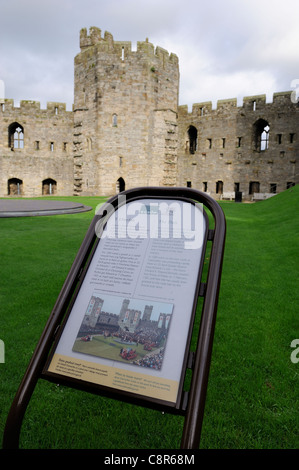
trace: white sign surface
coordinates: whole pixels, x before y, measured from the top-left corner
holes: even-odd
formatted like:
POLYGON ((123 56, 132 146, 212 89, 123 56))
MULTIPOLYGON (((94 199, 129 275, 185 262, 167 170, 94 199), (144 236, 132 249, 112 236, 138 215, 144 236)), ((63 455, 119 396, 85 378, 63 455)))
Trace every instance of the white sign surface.
POLYGON ((97 227, 101 237, 48 368, 49 372, 173 403, 176 403, 199 273, 206 223, 201 205, 174 199, 154 199, 146 198, 124 204, 111 215, 102 234, 101 226, 97 227))

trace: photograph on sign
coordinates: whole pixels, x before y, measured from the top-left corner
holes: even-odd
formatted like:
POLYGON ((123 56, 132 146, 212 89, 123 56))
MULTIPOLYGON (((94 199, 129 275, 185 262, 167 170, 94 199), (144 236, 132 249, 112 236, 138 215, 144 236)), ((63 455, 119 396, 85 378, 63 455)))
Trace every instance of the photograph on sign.
POLYGON ((134 299, 126 299, 121 297, 101 295, 95 291, 90 300, 72 350, 78 352, 90 355, 133 364, 137 366, 161 369, 172 315, 173 305, 160 302, 146 301, 134 299))
POLYGON ((95 228, 100 238, 61 334, 47 366, 47 371, 53 375, 68 377, 114 389, 175 404, 177 400, 187 342, 189 335, 202 257, 207 224, 201 205, 178 199, 143 198, 123 204, 116 210, 111 211, 105 225, 101 223, 95 228))

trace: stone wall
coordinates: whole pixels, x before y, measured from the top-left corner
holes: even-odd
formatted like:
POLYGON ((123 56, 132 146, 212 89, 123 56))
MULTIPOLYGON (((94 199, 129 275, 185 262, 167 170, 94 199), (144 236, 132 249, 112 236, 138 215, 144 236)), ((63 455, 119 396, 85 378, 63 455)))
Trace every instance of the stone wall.
POLYGON ((279 192, 298 182, 299 126, 299 105, 292 102, 291 92, 275 93, 272 102, 267 103, 264 95, 245 97, 241 106, 237 105, 237 99, 220 100, 214 110, 211 102, 195 103, 189 113, 187 106, 178 106, 179 68, 177 56, 147 41, 139 42, 135 51, 130 42, 115 41, 112 34, 93 27, 88 30, 82 29, 80 33, 80 51, 74 59, 74 106, 72 112, 67 111, 64 103, 48 103, 47 109, 41 109, 38 102, 21 100, 20 107, 15 107, 13 100, 3 100, 0 104, 0 196, 14 195, 37 196, 47 193, 62 195, 113 195, 119 191, 138 186, 189 186, 209 193, 217 199, 236 191, 242 192, 243 198, 251 200, 254 192, 271 193, 279 192), (21 132, 16 136, 20 139, 14 143, 12 129, 21 132))
POLYGON ((73 113, 66 111, 65 103, 47 103, 47 109, 40 109, 40 102, 28 101, 20 101, 20 107, 14 107, 14 101, 6 99, 2 102, 0 110, 0 196, 15 195, 34 196, 40 196, 49 190, 49 181, 56 182, 51 185, 51 191, 61 195, 71 195, 73 188, 72 128, 73 124, 73 113), (13 139, 14 129, 21 129, 22 135, 19 143, 13 139), (19 181, 18 190, 13 183, 9 190, 9 182, 19 181))
POLYGON ((244 198, 252 198, 253 188, 265 193, 280 192, 298 181, 299 123, 299 106, 291 101, 291 92, 273 94, 273 103, 267 103, 264 95, 244 98, 242 106, 238 107, 236 99, 218 101, 216 109, 212 109, 212 102, 201 103, 193 105, 192 112, 188 113, 187 106, 180 106, 178 122, 180 147, 178 157, 178 184, 184 186, 188 185, 210 193, 215 197, 221 197, 220 193, 242 191, 244 198), (261 148, 259 137, 260 131, 267 123, 269 127, 268 140, 265 148, 261 148), (192 134, 197 136, 195 147, 192 147, 192 134), (190 126, 193 130, 190 141, 190 126))

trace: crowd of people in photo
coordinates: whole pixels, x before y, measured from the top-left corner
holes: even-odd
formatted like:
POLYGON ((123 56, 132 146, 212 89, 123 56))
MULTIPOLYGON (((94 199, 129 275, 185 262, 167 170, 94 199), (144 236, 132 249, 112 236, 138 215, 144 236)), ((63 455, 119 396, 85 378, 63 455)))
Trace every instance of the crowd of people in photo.
POLYGON ((142 367, 146 367, 158 370, 161 368, 164 354, 164 348, 167 332, 164 328, 158 328, 157 322, 145 321, 141 320, 138 326, 134 331, 130 331, 128 327, 121 327, 116 323, 115 318, 111 319, 109 313, 106 319, 104 311, 99 319, 105 322, 98 321, 96 325, 92 327, 86 324, 82 324, 77 338, 83 341, 91 341, 94 336, 101 336, 114 339, 118 342, 124 345, 120 350, 120 356, 134 364, 142 367), (135 359, 137 356, 137 351, 132 349, 132 346, 137 348, 141 344, 145 354, 141 359, 135 359))
POLYGON ((161 348, 159 352, 154 354, 150 354, 139 360, 135 361, 133 361, 133 364, 144 367, 152 368, 157 370, 161 369, 164 353, 164 348, 161 348))
POLYGON ((119 330, 111 335, 120 339, 124 342, 140 344, 153 344, 154 347, 158 347, 163 339, 165 339, 165 331, 157 331, 157 329, 142 327, 144 328, 139 328, 133 332, 128 331, 124 329, 119 328, 119 330))

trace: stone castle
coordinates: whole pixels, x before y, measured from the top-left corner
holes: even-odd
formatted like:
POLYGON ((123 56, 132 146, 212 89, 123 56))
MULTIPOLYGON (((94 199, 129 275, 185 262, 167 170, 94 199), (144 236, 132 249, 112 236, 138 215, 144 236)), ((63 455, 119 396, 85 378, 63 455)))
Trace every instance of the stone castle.
POLYGON ((40 102, 22 101, 16 108, 12 99, 0 99, 0 197, 19 195, 30 197, 52 194, 63 196, 79 195, 110 196, 123 190, 138 186, 189 186, 208 193, 214 198, 231 197, 238 192, 249 200, 255 196, 275 194, 298 183, 299 130, 299 106, 292 97, 291 92, 274 93, 272 103, 267 103, 265 95, 245 97, 242 106, 237 106, 237 99, 219 100, 216 109, 208 102, 194 104, 190 113, 187 106, 178 106, 179 86, 179 62, 177 56, 146 41, 137 43, 137 50, 133 51, 130 42, 115 41, 110 33, 106 32, 103 37, 100 29, 93 27, 88 32, 83 28, 80 33, 80 51, 74 60, 74 102, 72 111, 66 111, 66 104, 52 102, 47 104, 47 109, 40 109, 40 102))

